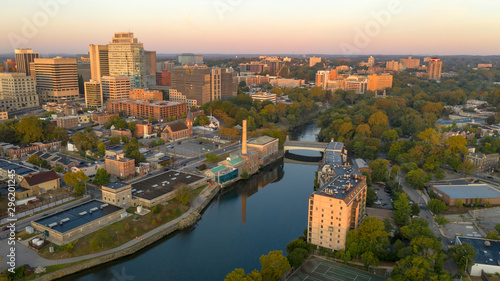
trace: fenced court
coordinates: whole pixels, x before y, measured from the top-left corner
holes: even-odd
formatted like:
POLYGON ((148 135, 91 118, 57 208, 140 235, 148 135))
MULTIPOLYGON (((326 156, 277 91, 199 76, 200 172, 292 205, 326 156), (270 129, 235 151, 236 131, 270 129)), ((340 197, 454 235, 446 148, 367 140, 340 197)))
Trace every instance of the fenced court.
POLYGON ((287 281, 380 281, 385 280, 385 278, 357 269, 353 268, 320 258, 312 256, 302 266, 287 279, 287 281))

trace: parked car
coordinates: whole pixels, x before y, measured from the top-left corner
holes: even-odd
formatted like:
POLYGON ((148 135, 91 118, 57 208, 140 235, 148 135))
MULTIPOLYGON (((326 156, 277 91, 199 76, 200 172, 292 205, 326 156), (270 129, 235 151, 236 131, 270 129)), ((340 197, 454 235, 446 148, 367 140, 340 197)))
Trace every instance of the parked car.
POLYGON ((183 141, 178 141, 177 144, 181 144, 182 142, 183 141))
POLYGON ((382 204, 380 200, 376 201, 375 200, 374 204, 379 205, 381 205, 382 204))
POLYGON ((2 229, 2 231, 8 230, 10 228, 8 226, 4 226, 2 229))

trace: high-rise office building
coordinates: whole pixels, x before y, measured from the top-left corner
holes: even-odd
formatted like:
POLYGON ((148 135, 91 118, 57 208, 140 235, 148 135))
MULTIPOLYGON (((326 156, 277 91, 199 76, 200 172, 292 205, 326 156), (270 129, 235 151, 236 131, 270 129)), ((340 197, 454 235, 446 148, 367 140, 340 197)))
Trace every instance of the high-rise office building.
POLYGON ((0 73, 0 106, 2 106, 8 111, 38 106, 39 104, 39 99, 36 90, 34 78, 23 73, 0 73))
POLYGON ((431 79, 439 81, 441 78, 442 65, 442 61, 441 60, 437 58, 434 58, 429 61, 428 72, 428 78, 431 79))
POLYGON ((103 99, 104 101, 109 100, 128 99, 130 90, 130 78, 127 76, 103 76, 101 81, 102 87, 103 99))
POLYGON ((72 100, 79 97, 77 63, 75 58, 68 58, 57 57, 53 58, 35 58, 33 65, 34 69, 32 68, 31 70, 35 77, 37 94, 39 95, 40 101, 45 102, 58 102, 62 100, 72 100))
POLYGON ((173 88, 185 95, 187 99, 195 99, 198 105, 200 106, 211 101, 211 69, 205 66, 201 67, 200 66, 192 67, 194 66, 189 67, 185 66, 172 69, 171 80, 172 89, 173 88))
POLYGON ((178 55, 177 58, 177 63, 181 65, 192 64, 202 65, 204 63, 203 60, 203 56, 201 55, 195 55, 191 53, 183 53, 185 54, 178 55))
POLYGON ((110 76, 119 75, 124 75, 129 77, 130 79, 131 88, 141 88, 145 87, 146 64, 145 59, 145 54, 143 44, 139 42, 132 32, 123 32, 119 33, 115 33, 112 39, 112 42, 108 44, 109 72, 110 76))
POLYGON ((19 73, 23 73, 27 75, 31 75, 30 67, 30 63, 33 62, 35 58, 39 58, 39 53, 34 53, 32 49, 15 49, 15 59, 17 71, 19 73))
POLYGON ((100 81, 103 76, 109 76, 109 67, 108 46, 106 45, 89 45, 89 51, 91 70, 91 79, 95 80, 100 81))
POLYGON ((92 79, 88 82, 84 82, 85 94, 85 102, 87 106, 87 107, 96 108, 102 108, 103 106, 103 97, 101 83, 96 80, 92 79))
POLYGON ((236 97, 237 93, 237 85, 235 77, 238 75, 232 68, 211 68, 211 100, 220 99, 226 99, 236 97))

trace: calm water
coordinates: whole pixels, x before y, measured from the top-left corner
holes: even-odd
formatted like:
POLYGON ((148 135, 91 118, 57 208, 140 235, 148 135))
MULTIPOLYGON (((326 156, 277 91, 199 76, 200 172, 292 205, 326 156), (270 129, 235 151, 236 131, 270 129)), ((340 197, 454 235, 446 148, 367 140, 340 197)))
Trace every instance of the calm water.
MULTIPOLYGON (((181 231, 157 242, 150 247, 130 257, 94 268, 77 275, 70 276, 64 279, 81 281, 106 280, 122 281, 131 280, 171 280, 175 281, 212 280, 223 280, 225 276, 235 268, 244 268, 246 273, 260 268, 259 257, 273 250, 285 250, 285 246, 292 240, 302 235, 307 225, 307 211, 308 197, 313 190, 314 173, 318 166, 286 163, 282 161, 266 168, 247 181, 238 183, 224 190, 220 196, 213 200, 194 229, 190 231, 181 231)), ((313 124, 302 128, 292 134, 292 139, 306 141, 315 141, 319 129, 313 124)), ((318 157, 319 152, 294 151, 294 153, 318 157)))

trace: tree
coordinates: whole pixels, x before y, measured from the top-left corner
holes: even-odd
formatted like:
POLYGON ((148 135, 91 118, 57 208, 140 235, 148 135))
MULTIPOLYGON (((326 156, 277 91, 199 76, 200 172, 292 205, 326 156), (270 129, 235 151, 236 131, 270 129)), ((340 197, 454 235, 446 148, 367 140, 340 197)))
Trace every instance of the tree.
POLYGON ((500 240, 500 236, 497 232, 493 231, 491 231, 488 233, 487 234, 485 238, 487 239, 496 240, 500 240))
POLYGON ((463 207, 463 200, 462 199, 458 199, 455 204, 456 207, 459 208, 463 207))
POLYGON ((410 219, 411 211, 411 206, 410 206, 408 197, 405 193, 401 193, 398 198, 394 203, 394 220, 397 225, 401 227, 408 225, 410 219))
POLYGON ((378 258, 371 252, 366 252, 362 254, 361 257, 363 263, 367 268, 368 270, 372 265, 374 266, 378 266, 379 262, 378 258))
POLYGON ((193 197, 194 195, 192 190, 187 185, 183 183, 178 183, 174 188, 175 196, 178 202, 185 205, 189 203, 193 197))
POLYGON ((243 169, 242 171, 241 178, 244 179, 248 179, 249 177, 249 175, 246 169, 243 169))
POLYGON ((214 153, 206 153, 205 156, 208 161, 214 163, 214 162, 218 161, 218 156, 214 153))
POLYGON ((412 215, 417 216, 418 216, 420 212, 420 208, 419 208, 418 204, 412 204, 411 209, 412 215))
POLYGON ((103 156, 105 155, 106 149, 106 145, 105 145, 101 142, 98 146, 97 148, 100 155, 103 156))
POLYGON ((120 138, 116 136, 114 138, 113 136, 110 140, 110 144, 112 145, 116 145, 120 144, 120 138))
POLYGON ((58 173, 62 173, 64 170, 62 166, 60 165, 56 165, 58 166, 54 167, 54 170, 58 173))
POLYGON ((499 233, 500 233, 500 223, 497 223, 495 226, 495 230, 499 233))
POLYGON ((260 261, 262 268, 261 270, 262 280, 267 281, 276 281, 280 279, 284 274, 286 272, 290 271, 291 267, 287 259, 283 255, 283 251, 270 251, 267 255, 263 255, 260 257, 260 261))
POLYGON ((408 173, 405 177, 405 181, 416 188, 421 189, 423 189, 426 182, 428 182, 430 179, 426 172, 421 169, 416 169, 418 170, 413 170, 408 172, 408 173))
POLYGON ((377 160, 370 161, 369 164, 370 169, 372 169, 371 176, 373 181, 376 182, 383 182, 387 181, 389 161, 384 159, 375 159, 377 160))
POLYGON ((446 206, 445 202, 439 199, 431 199, 428 204, 427 206, 430 211, 437 215, 441 214, 445 209, 446 211, 446 206))
POLYGON ((128 137, 125 135, 124 136, 123 135, 121 139, 124 144, 128 143, 129 141, 128 137))
POLYGON ((103 249, 102 248, 113 239, 113 237, 110 232, 105 230, 100 230, 102 231, 97 232, 94 236, 90 241, 90 247, 95 250, 98 250, 99 248, 103 249))
POLYGON ((363 221, 357 229, 352 230, 348 232, 346 240, 346 247, 353 255, 358 256, 362 255, 363 253, 370 252, 377 256, 382 256, 386 249, 389 244, 389 239, 388 234, 385 230, 384 223, 375 217, 367 216, 363 221))
POLYGON ((367 190, 366 201, 366 205, 368 206, 372 206, 375 201, 376 197, 376 194, 374 190, 370 187, 368 187, 367 190))
POLYGON ((309 253, 307 249, 301 248, 297 248, 292 251, 292 252, 288 254, 288 258, 287 256, 289 262, 292 267, 297 268, 305 262, 309 256, 309 253))
POLYGON ((477 169, 477 167, 469 160, 467 160, 463 162, 460 168, 462 173, 467 176, 473 174, 477 169))
POLYGON ((79 171, 75 173, 71 172, 69 172, 65 173, 63 177, 65 183, 70 187, 74 188, 74 192, 78 195, 82 195, 85 190, 86 181, 88 181, 89 177, 84 174, 83 171, 79 171))
POLYGON ((27 144, 44 140, 43 127, 42 121, 35 116, 30 116, 28 117, 24 117, 16 126, 16 131, 17 135, 21 137, 21 141, 25 144, 27 144))
POLYGON ((148 120, 150 120, 148 121, 152 123, 156 121, 156 119, 152 116, 150 116, 148 120))
POLYGON ((94 178, 93 183, 97 185, 105 185, 109 183, 110 181, 110 175, 105 168, 101 168, 99 169, 98 169, 94 178))
POLYGON ((155 140, 152 140, 150 143, 150 147, 154 147, 158 145, 157 144, 155 140))
POLYGON ((442 216, 438 216, 436 219, 436 221, 438 224, 439 225, 445 226, 445 225, 449 223, 449 222, 446 218, 442 216))
POLYGON ((224 281, 262 281, 262 277, 260 273, 256 270, 255 270, 248 274, 245 274, 244 269, 240 268, 237 268, 232 272, 226 275, 224 281))
POLYGON ((470 267, 474 264, 474 260, 476 256, 476 253, 472 245, 468 243, 464 242, 463 243, 452 246, 448 251, 448 256, 454 260, 459 268, 462 270, 466 270, 466 267, 470 267))
POLYGON ((162 145, 166 142, 161 138, 160 138, 157 143, 158 145, 162 145))
POLYGON ((390 232, 394 230, 391 220, 387 215, 384 219, 383 224, 384 222, 384 227, 385 231, 389 233, 390 232))

